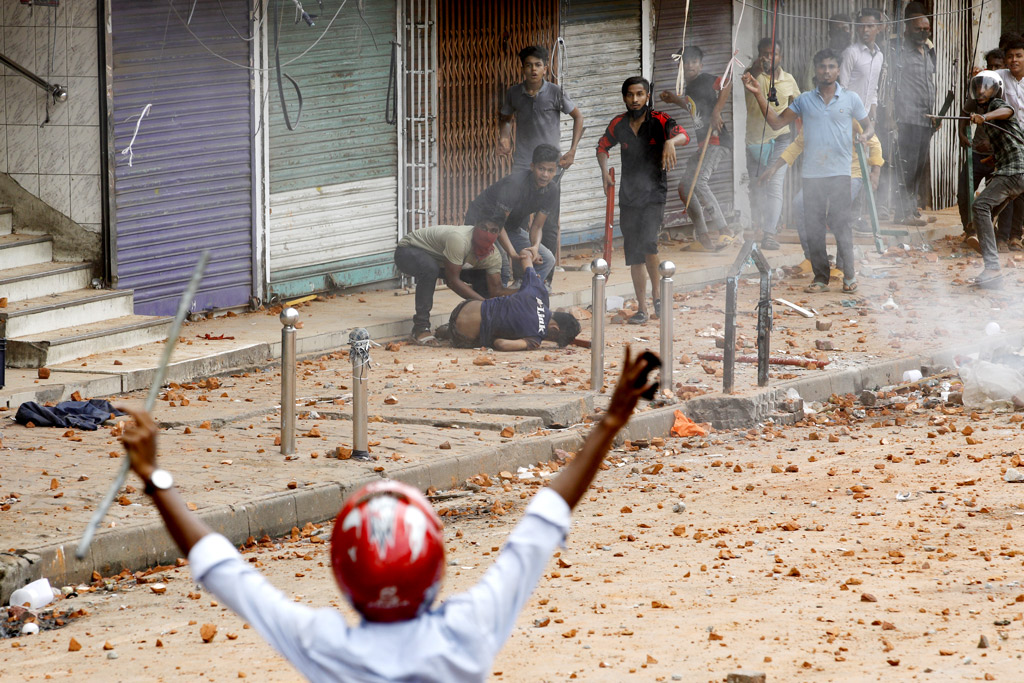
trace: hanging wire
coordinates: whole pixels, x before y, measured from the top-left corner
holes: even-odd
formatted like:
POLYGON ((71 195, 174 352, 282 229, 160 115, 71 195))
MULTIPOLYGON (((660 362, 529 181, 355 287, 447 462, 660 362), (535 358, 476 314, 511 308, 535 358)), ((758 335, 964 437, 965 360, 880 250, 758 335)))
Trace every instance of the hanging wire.
POLYGON ((398 121, 397 102, 397 52, 400 45, 395 41, 390 41, 391 45, 391 53, 385 104, 385 120, 387 124, 396 126, 398 121))
MULTIPOLYGON (((167 0, 170 9, 179 20, 190 35, 209 53, 216 58, 232 65, 249 71, 260 72, 274 71, 278 66, 264 68, 254 67, 234 61, 218 53, 209 47, 191 28, 173 4, 173 0, 167 0)), ((346 4, 348 0, 343 0, 328 24, 314 42, 297 56, 280 65, 280 67, 289 66, 303 57, 321 41, 330 29, 346 4)))
MULTIPOLYGON (((788 18, 804 20, 819 21, 830 23, 848 23, 829 18, 783 13, 779 13, 778 16, 788 18)), ((930 17, 942 17, 965 13, 973 11, 973 6, 969 5, 961 9, 929 14, 930 17)), ((759 11, 765 14, 774 13, 774 11, 750 3, 745 0, 734 0, 737 2, 752 9, 759 11)), ((905 19, 888 20, 880 22, 881 25, 902 24, 906 23, 905 19)))
POLYGON ((280 13, 279 0, 274 0, 273 19, 273 26, 275 45, 274 55, 276 68, 277 82, 282 114, 288 131, 295 131, 301 119, 303 104, 303 97, 298 83, 289 75, 283 72, 280 60, 279 32, 280 28, 280 13), (284 92, 283 79, 287 79, 295 90, 298 103, 298 107, 294 124, 292 122, 288 112, 288 108, 284 92))
POLYGON ((151 111, 152 104, 148 103, 143 109, 138 118, 132 138, 127 147, 120 152, 122 156, 128 155, 128 164, 130 168, 133 163, 133 146, 140 129, 142 119, 151 111))

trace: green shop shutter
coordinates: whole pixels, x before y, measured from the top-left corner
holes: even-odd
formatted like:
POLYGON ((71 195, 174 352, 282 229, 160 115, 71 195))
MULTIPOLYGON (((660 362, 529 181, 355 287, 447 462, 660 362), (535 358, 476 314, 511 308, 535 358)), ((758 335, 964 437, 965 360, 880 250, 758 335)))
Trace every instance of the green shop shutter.
MULTIPOLYGON (((386 121, 386 107, 393 40, 396 34, 396 7, 393 0, 347 4, 322 40, 294 63, 283 66, 306 50, 321 33, 335 11, 326 11, 312 28, 302 22, 294 24, 292 10, 284 11, 280 27, 280 57, 283 72, 298 82, 303 98, 302 114, 294 132, 286 128, 273 70, 267 82, 270 105, 269 145, 270 188, 269 257, 271 294, 287 296, 390 279, 396 275, 392 255, 398 236, 397 128, 386 121)), ((299 105, 293 88, 286 80, 284 86, 289 116, 294 125, 299 105)), ((267 33, 268 65, 274 66, 274 32, 268 19, 267 33)))

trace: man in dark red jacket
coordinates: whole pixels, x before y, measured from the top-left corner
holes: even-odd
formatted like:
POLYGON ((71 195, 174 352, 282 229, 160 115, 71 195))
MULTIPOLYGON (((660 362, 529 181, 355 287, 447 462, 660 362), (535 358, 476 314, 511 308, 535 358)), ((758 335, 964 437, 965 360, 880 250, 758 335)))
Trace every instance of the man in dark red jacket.
POLYGON ((622 94, 627 110, 613 119, 598 144, 597 157, 606 193, 612 182, 608 170, 608 157, 613 146, 620 145, 622 168, 619 202, 620 223, 626 264, 630 266, 631 274, 639 311, 626 321, 632 324, 645 324, 649 319, 646 296, 647 277, 652 281, 652 296, 655 314, 660 316, 660 302, 656 290, 658 261, 657 249, 667 192, 667 172, 676 166, 676 146, 690 142, 686 131, 667 115, 650 108, 650 83, 642 77, 636 76, 624 80, 622 94))

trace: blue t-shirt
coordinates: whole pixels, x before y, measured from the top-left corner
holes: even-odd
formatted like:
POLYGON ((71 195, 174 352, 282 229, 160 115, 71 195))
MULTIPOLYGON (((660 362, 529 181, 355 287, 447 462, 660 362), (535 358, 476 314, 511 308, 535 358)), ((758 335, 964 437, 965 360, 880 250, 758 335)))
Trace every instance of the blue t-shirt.
POLYGON ((860 121, 868 117, 868 113, 858 95, 836 83, 836 92, 827 105, 817 89, 802 93, 789 105, 789 109, 802 118, 805 143, 803 154, 802 178, 820 178, 851 175, 853 119, 860 121))
POLYGON ((530 348, 538 348, 545 335, 551 315, 548 292, 533 267, 527 267, 524 272, 520 289, 515 294, 488 299, 482 302, 479 343, 484 346, 492 346, 495 339, 526 339, 530 344, 530 348))

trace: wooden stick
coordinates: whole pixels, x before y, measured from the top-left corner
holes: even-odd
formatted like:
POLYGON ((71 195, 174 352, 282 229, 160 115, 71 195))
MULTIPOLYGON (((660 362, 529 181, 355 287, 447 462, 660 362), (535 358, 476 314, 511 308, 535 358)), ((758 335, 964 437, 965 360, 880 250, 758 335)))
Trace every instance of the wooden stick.
MULTIPOLYGON (((151 412, 166 376, 168 365, 177 341, 181 326, 190 309, 210 257, 210 250, 203 250, 192 274, 191 278, 182 296, 164 348, 160 363, 154 375, 144 407, 145 412, 151 412)), ((108 511, 115 497, 124 485, 130 470, 130 457, 124 456, 115 480, 90 520, 76 549, 76 558, 82 560, 87 553, 96 530, 108 511)))

